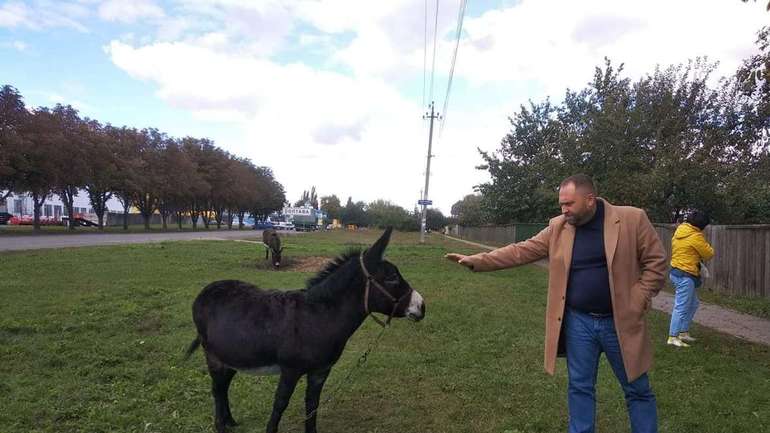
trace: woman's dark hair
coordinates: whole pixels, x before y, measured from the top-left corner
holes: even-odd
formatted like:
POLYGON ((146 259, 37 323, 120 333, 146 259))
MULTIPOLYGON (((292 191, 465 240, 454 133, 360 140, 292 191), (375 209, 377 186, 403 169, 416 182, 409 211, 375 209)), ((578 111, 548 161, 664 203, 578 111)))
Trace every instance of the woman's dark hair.
POLYGON ((697 210, 695 210, 688 215, 686 221, 692 225, 702 230, 710 223, 710 219, 709 215, 704 212, 697 210))

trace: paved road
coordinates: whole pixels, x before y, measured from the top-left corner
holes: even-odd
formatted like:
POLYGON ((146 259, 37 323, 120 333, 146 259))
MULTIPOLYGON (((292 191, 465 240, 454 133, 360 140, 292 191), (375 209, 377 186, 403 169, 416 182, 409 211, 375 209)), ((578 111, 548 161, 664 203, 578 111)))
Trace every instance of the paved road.
POLYGON ((10 236, 0 236, 0 251, 31 250, 36 249, 81 247, 86 246, 157 242, 171 240, 232 239, 242 239, 261 240, 261 231, 257 230, 211 230, 213 231, 187 232, 150 233, 106 234, 57 234, 10 236))
MULTIPOLYGON (((693 320, 702 325, 739 338, 759 344, 770 345, 770 320, 760 318, 731 310, 712 304, 702 302, 693 320)), ((660 311, 670 314, 672 310, 674 297, 669 293, 662 291, 653 300, 653 308, 660 311)), ((452 237, 446 236, 448 238, 484 249, 491 250, 495 248, 493 247, 452 237)), ((537 265, 547 267, 547 261, 539 261, 537 265)))

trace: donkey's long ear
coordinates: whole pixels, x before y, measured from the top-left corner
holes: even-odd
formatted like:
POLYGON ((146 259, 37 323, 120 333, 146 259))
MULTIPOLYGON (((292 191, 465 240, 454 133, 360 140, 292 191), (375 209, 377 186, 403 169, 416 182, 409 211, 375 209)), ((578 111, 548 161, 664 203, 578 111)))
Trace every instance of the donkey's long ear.
POLYGON ((388 227, 379 239, 367 250, 366 257, 368 260, 375 261, 382 261, 384 256, 385 250, 388 245, 391 235, 393 229, 392 227, 388 227))

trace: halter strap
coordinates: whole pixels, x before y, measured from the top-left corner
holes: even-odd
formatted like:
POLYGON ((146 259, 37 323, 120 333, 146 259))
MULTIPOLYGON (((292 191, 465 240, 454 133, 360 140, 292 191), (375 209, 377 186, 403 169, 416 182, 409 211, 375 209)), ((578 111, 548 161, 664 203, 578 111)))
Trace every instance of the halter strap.
POLYGON ((364 308, 366 315, 372 317, 380 326, 385 327, 389 325, 394 314, 398 306, 405 297, 411 294, 412 290, 411 290, 398 299, 388 292, 367 270, 364 261, 364 254, 367 252, 365 251, 360 254, 359 259, 362 271, 366 279, 364 298, 364 308), (387 320, 383 322, 383 321, 375 316, 369 309, 369 294, 371 285, 373 285, 389 299, 393 304, 391 312, 388 316, 387 320))

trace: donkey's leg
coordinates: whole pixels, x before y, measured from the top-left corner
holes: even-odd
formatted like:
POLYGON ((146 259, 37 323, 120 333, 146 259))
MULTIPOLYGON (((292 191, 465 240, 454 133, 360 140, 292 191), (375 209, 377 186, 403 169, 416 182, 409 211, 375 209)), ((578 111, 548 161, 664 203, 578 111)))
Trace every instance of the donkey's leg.
POLYGON ((319 407, 320 397, 322 389, 331 369, 327 369, 314 371, 308 373, 307 378, 306 399, 305 397, 306 407, 306 417, 308 417, 305 423, 305 433, 316 433, 317 408, 319 407))
POLYGON ((224 388, 224 400, 225 416, 224 421, 227 426, 234 426, 239 425, 234 419, 231 413, 229 401, 229 387, 234 376, 236 372, 236 370, 228 368, 226 371, 226 377, 225 375, 226 382, 224 388))
POLYGON ((266 433, 276 433, 282 415, 288 405, 298 381, 302 374, 298 371, 286 368, 282 368, 279 383, 275 393, 275 397, 271 417, 267 425, 266 433))
POLYGON ((212 379, 212 395, 214 399, 214 406, 215 430, 219 433, 224 433, 227 425, 236 425, 230 413, 228 393, 229 386, 233 377, 235 374, 235 370, 229 368, 223 364, 215 357, 207 353, 206 358, 210 375, 212 379))
POLYGON ((265 260, 266 262, 269 258, 269 252, 270 252, 266 247, 265 250, 265 260))

